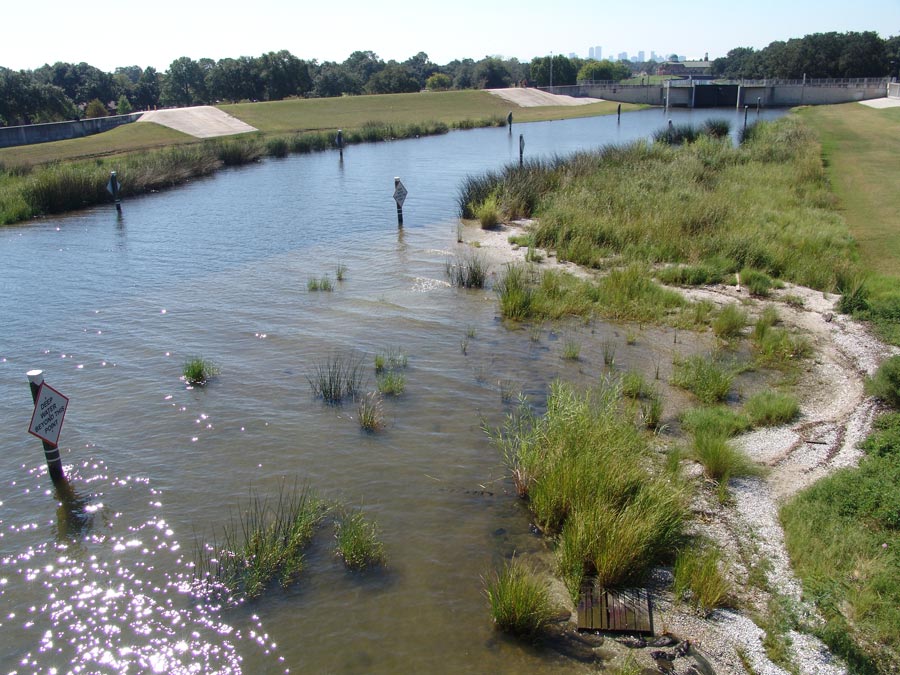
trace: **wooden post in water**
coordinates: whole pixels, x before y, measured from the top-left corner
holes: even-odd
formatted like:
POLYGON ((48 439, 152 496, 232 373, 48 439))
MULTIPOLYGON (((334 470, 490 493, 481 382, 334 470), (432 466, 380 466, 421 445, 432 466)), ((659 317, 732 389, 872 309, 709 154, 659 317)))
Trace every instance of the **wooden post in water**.
POLYGON ((757 97, 757 117, 759 117, 761 109, 761 97, 757 97))
POLYGON ((520 134, 519 139, 519 153, 520 167, 523 166, 523 158, 525 143, 524 139, 524 135, 520 134))
POLYGON ((621 119, 621 103, 619 103, 617 107, 617 123, 620 123, 621 119))
POLYGON ((509 131, 510 135, 512 131, 513 115, 512 110, 508 113, 507 120, 509 131))
POLYGON ((343 160, 343 134, 341 129, 338 129, 336 137, 336 143, 338 147, 340 155, 340 159, 343 160))
POLYGON ((746 132, 747 124, 747 118, 749 106, 748 105, 744 105, 744 119, 743 128, 744 132, 746 132))
MULTIPOLYGON (((62 465, 58 446, 42 439, 43 448, 48 468, 49 474, 54 484, 66 481, 62 465)), ((26 373, 30 386, 33 402, 37 406, 39 392, 44 381, 43 371, 39 370, 31 370, 26 373)))

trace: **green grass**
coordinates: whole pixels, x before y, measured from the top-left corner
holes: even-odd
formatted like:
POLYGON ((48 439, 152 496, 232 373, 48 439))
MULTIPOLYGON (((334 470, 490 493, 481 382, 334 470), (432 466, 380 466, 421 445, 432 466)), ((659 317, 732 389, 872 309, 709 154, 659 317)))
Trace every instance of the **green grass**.
POLYGON ((679 415, 683 430, 693 434, 710 434, 730 437, 743 432, 751 428, 751 424, 746 415, 726 406, 709 406, 686 409, 679 415))
POLYGON ((696 430, 693 434, 691 449, 691 456, 703 466, 707 477, 724 485, 732 478, 761 475, 761 468, 741 451, 734 447, 725 435, 714 431, 696 430))
POLYGON ((219 374, 219 368, 215 363, 201 357, 191 357, 182 365, 182 376, 185 382, 191 386, 205 386, 209 379, 219 374))
POLYGON ((406 383, 406 379, 404 374, 395 370, 387 370, 378 375, 377 380, 378 391, 382 394, 387 395, 398 396, 403 393, 406 383))
POLYGON ((695 548, 686 548, 679 551, 674 564, 674 592, 677 597, 688 602, 706 616, 717 608, 733 606, 733 590, 724 569, 725 565, 719 550, 709 543, 695 548))
POLYGON ((714 334, 718 337, 725 340, 732 340, 741 336, 745 327, 748 325, 748 318, 746 312, 736 303, 730 303, 723 308, 716 316, 713 320, 712 327, 714 334))
POLYGON ((374 358, 375 369, 376 373, 380 373, 385 370, 394 370, 406 368, 408 364, 408 356, 400 347, 392 347, 376 354, 374 358))
POLYGON ((545 585, 527 570, 520 560, 514 558, 484 581, 485 593, 489 602, 491 616, 496 628, 522 639, 535 640, 554 616, 548 590, 545 585))
POLYGON ((695 355, 684 359, 680 359, 675 362, 672 378, 672 384, 691 392, 703 403, 711 404, 724 400, 730 392, 734 377, 732 371, 716 363, 712 358, 699 355, 695 355))
POLYGON ((482 228, 488 229, 496 226, 500 221, 499 206, 495 195, 490 195, 483 201, 473 207, 473 212, 475 217, 479 222, 482 228))
POLYGON ((569 340, 564 344, 561 356, 565 360, 571 360, 575 361, 579 360, 581 348, 580 342, 569 340))
POLYGON ((314 395, 332 404, 338 404, 347 398, 353 398, 357 396, 362 385, 363 373, 362 361, 360 357, 350 354, 334 353, 324 361, 314 365, 312 371, 307 378, 314 395))
POLYGON ((453 286, 465 288, 483 288, 489 273, 489 266, 485 256, 474 250, 470 249, 452 259, 448 259, 445 264, 445 271, 453 286))
POLYGON ((384 424, 384 420, 382 400, 381 394, 377 392, 370 392, 359 399, 357 411, 358 411, 358 420, 361 428, 366 431, 373 432, 377 431, 383 428, 384 424))
POLYGON ((887 359, 881 364, 873 377, 867 379, 865 386, 866 393, 879 399, 896 409, 900 408, 900 356, 896 355, 887 359))
POLYGON ((753 427, 766 426, 776 426, 788 423, 794 420, 800 413, 799 403, 795 397, 789 394, 771 390, 765 390, 754 395, 747 401, 743 409, 753 427))
POLYGON ((276 577, 282 586, 286 586, 296 579, 303 567, 303 551, 326 513, 325 505, 307 488, 287 490, 283 485, 276 499, 272 500, 251 491, 249 502, 238 506, 238 520, 232 518, 224 529, 222 544, 214 543, 210 546, 199 545, 194 568, 195 577, 207 583, 224 585, 234 596, 251 598, 259 597, 276 577))
POLYGON ((307 291, 314 292, 320 291, 329 292, 334 290, 334 284, 329 276, 327 274, 319 278, 313 277, 309 277, 307 284, 307 291))
POLYGON ((565 383, 553 383, 544 416, 537 417, 524 406, 508 417, 506 426, 492 435, 511 470, 518 494, 525 499, 538 527, 548 535, 557 535, 557 569, 574 598, 585 576, 596 575, 599 585, 614 586, 641 578, 659 558, 671 551, 680 534, 685 508, 683 488, 653 471, 654 457, 644 436, 622 412, 618 386, 607 386, 595 392, 581 394, 565 383))
POLYGON ((335 524, 336 552, 348 569, 358 571, 385 564, 386 560, 383 543, 380 541, 377 523, 368 521, 362 511, 350 511, 342 514, 335 524))

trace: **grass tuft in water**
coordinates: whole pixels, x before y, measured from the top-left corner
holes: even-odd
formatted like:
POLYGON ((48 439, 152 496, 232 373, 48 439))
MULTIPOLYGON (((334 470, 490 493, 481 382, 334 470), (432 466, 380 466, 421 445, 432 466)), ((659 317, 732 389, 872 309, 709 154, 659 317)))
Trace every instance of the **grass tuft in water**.
POLYGON ((380 430, 384 425, 382 398, 381 394, 377 392, 371 392, 360 398, 358 405, 358 419, 361 428, 367 431, 374 432, 380 430))
POLYGON ((483 288, 489 272, 489 267, 484 256, 476 251, 470 250, 452 260, 448 259, 445 266, 446 274, 453 286, 468 288, 483 288))
POLYGON ((715 318, 712 323, 712 328, 715 335, 721 339, 726 340, 732 340, 741 336, 745 327, 749 324, 746 312, 737 303, 731 303, 724 307, 715 318))
POLYGON ((352 354, 343 354, 337 353, 331 355, 323 362, 316 364, 311 375, 306 376, 315 396, 320 397, 330 404, 340 404, 344 399, 356 397, 361 387, 363 376, 362 358, 352 354))
POLYGON ((753 395, 744 406, 744 411, 753 427, 765 426, 776 426, 793 421, 800 413, 799 404, 794 396, 776 391, 766 390, 753 395))
POLYGON ((517 321, 522 321, 530 317, 532 312, 533 289, 528 279, 528 268, 522 265, 508 264, 502 278, 496 283, 494 290, 499 295, 501 315, 506 319, 517 321))
POLYGON ((581 347, 580 343, 576 341, 567 341, 563 347, 562 358, 566 360, 579 360, 581 347))
POLYGON ((327 274, 320 278, 311 277, 308 279, 307 288, 309 292, 324 291, 334 291, 334 284, 327 274))
POLYGON ((253 598, 260 596, 276 577, 282 586, 286 586, 296 579, 303 567, 303 550, 326 514, 325 505, 306 487, 287 491, 283 484, 277 498, 273 501, 252 491, 247 505, 240 505, 237 521, 232 518, 224 530, 224 543, 198 547, 194 576, 208 584, 221 584, 237 597, 253 598))
POLYGON ((210 361, 200 357, 191 357, 182 365, 182 375, 185 382, 191 386, 203 386, 213 377, 219 374, 219 369, 217 365, 210 361))
POLYGON ((362 511, 351 511, 342 514, 335 524, 335 532, 337 555, 341 558, 348 569, 358 571, 384 564, 386 560, 383 545, 379 538, 377 523, 367 521, 362 511))
POLYGON ((501 570, 494 573, 484 581, 485 593, 489 601, 491 614, 494 624, 498 629, 522 639, 534 640, 549 623, 553 616, 553 611, 548 590, 545 585, 532 575, 517 558, 512 558, 501 570))
POLYGON ((399 396, 405 390, 406 379, 404 374, 395 370, 386 370, 378 376, 377 381, 378 390, 382 394, 386 395, 399 396))
POLYGON ((719 365, 711 358, 700 355, 696 355, 675 362, 672 380, 674 385, 691 392, 702 402, 709 404, 724 400, 730 391, 734 376, 730 371, 719 365))

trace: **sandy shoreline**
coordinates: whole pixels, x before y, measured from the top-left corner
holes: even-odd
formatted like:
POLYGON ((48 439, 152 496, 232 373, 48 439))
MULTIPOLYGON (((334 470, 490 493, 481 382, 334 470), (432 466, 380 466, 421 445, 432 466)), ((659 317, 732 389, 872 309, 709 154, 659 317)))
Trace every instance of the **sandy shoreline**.
MULTIPOLYGON (((700 482, 689 527, 693 532, 711 537, 719 543, 735 573, 734 584, 740 590, 742 604, 765 616, 768 596, 748 585, 748 562, 770 561, 767 583, 780 594, 791 599, 811 623, 816 621, 815 609, 802 601, 801 585, 791 568, 778 515, 779 506, 794 494, 840 468, 857 465, 862 454, 856 445, 868 435, 879 406, 863 392, 864 379, 886 358, 900 351, 877 340, 865 326, 834 310, 839 297, 788 284, 767 300, 751 299, 745 308, 755 317, 768 305, 775 305, 783 323, 804 333, 813 345, 815 353, 796 386, 802 415, 790 425, 753 431, 737 438, 736 444, 768 470, 765 477, 730 481, 731 504, 722 507, 710 485, 703 485, 699 465, 684 468, 700 482), (802 298, 802 307, 791 306, 782 301, 787 295, 802 298)), ((675 603, 670 589, 671 573, 659 569, 653 581, 657 635, 667 632, 691 642, 704 655, 718 675, 747 675, 738 655, 740 650, 758 675, 787 675, 786 671, 769 660, 762 645, 764 634, 743 611, 717 610, 708 618, 700 618, 682 603, 675 603)), ((496 268, 510 262, 525 261, 526 250, 509 244, 508 236, 524 232, 529 222, 507 224, 492 230, 481 230, 476 223, 464 226, 463 241, 477 246, 496 268)), ((819 640, 809 634, 791 633, 793 657, 803 675, 840 675, 848 670, 819 640)), ((718 305, 748 300, 748 294, 735 286, 719 285, 697 289, 677 289, 692 299, 705 299, 718 305)), ((562 269, 584 278, 596 275, 571 263, 560 264, 548 251, 539 251, 543 258, 538 269, 562 269)), ((648 649, 629 650, 647 668, 656 668, 648 649)), ((673 660, 673 673, 690 673, 692 658, 673 660)))

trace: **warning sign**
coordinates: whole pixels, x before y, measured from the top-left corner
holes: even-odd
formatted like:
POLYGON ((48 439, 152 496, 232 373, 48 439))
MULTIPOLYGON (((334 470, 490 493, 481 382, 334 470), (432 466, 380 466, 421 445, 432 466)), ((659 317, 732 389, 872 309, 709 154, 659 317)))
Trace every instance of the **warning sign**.
POLYGON ((69 399, 45 383, 42 383, 37 394, 34 411, 28 432, 53 446, 57 446, 69 399))

